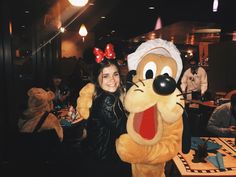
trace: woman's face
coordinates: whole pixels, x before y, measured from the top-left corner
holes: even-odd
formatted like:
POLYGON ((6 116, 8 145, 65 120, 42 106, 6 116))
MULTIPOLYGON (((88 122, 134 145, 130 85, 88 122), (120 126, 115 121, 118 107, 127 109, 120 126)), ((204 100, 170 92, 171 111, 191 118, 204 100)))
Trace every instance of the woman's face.
POLYGON ((61 84, 62 80, 61 78, 53 78, 53 82, 54 86, 59 86, 61 84))
POLYGON ((101 88, 106 91, 111 92, 115 92, 118 88, 120 85, 120 77, 117 67, 114 65, 110 65, 110 66, 103 68, 103 70, 101 72, 98 77, 98 81, 101 88))

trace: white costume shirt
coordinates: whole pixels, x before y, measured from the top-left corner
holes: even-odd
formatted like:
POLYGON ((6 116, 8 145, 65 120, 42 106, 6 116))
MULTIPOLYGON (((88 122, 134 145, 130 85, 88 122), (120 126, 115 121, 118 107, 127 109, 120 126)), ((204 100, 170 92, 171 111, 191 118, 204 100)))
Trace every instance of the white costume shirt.
MULTIPOLYGON (((190 68, 185 71, 181 80, 181 85, 180 85, 182 92, 200 91, 201 91, 202 96, 205 93, 208 87, 207 73, 206 72, 202 67, 198 67, 197 72, 198 73, 193 74, 192 75, 191 68, 190 68)), ((187 96, 188 99, 191 99, 191 95, 189 93, 187 96)))

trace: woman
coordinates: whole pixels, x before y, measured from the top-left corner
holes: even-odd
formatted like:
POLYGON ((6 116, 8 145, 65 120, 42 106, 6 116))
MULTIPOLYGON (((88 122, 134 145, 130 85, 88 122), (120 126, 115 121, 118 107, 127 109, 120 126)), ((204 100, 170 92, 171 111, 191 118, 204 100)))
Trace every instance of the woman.
MULTIPOLYGON (((94 98, 90 116, 87 123, 87 137, 85 141, 85 148, 88 152, 86 158, 89 159, 88 164, 88 171, 93 172, 88 176, 101 176, 105 177, 112 176, 130 176, 130 166, 124 162, 122 162, 116 152, 115 143, 116 140, 121 134, 126 133, 126 124, 127 118, 120 98, 123 94, 123 90, 118 66, 115 60, 115 55, 113 51, 113 46, 109 43, 106 48, 105 56, 101 56, 96 55, 97 66, 96 66, 93 74, 96 93, 94 98)), ((95 48, 94 53, 97 54, 99 49, 95 48)))
POLYGON ((52 91, 55 95, 54 100, 53 98, 54 107, 56 110, 68 106, 70 99, 69 101, 70 95, 70 90, 68 86, 64 83, 64 81, 60 75, 55 74, 55 75, 52 76, 52 79, 49 88, 46 89, 52 91))
POLYGON ((48 113, 45 120, 42 124, 38 129, 37 131, 39 132, 44 130, 55 129, 56 132, 61 142, 63 139, 63 130, 61 126, 59 121, 55 115, 48 112, 52 111, 53 107, 53 100, 55 96, 53 92, 52 91, 48 91, 48 92, 41 88, 31 88, 27 93, 29 97, 28 100, 28 107, 25 112, 24 110, 23 117, 23 118, 19 120, 18 124, 20 132, 29 132, 27 133, 34 132, 34 131, 40 120, 46 113, 48 113))

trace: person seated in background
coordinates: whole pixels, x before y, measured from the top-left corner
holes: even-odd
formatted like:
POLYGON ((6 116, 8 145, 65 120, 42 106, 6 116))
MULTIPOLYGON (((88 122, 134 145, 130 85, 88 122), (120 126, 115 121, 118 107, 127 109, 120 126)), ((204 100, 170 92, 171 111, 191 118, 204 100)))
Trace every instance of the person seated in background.
POLYGON ((54 92, 55 96, 54 100, 53 98, 54 108, 59 110, 60 109, 64 107, 68 106, 69 102, 70 91, 69 87, 65 84, 61 76, 56 74, 52 76, 52 79, 50 84, 47 90, 54 92))
POLYGON ((29 97, 28 100, 28 108, 23 112, 23 116, 18 122, 19 131, 22 132, 26 132, 30 133, 34 131, 39 122, 42 117, 46 114, 46 118, 44 122, 42 123, 41 127, 38 128, 37 132, 40 132, 46 130, 55 129, 56 132, 61 142, 63 139, 63 130, 58 119, 57 118, 54 114, 50 113, 53 109, 53 102, 52 100, 54 99, 55 95, 52 91, 45 91, 44 89, 40 88, 31 88, 27 93, 29 97))
POLYGON ((208 122, 207 129, 209 132, 216 136, 229 137, 236 137, 236 94, 234 94, 231 96, 230 103, 225 103, 217 107, 212 114, 208 122))
POLYGON ((194 57, 189 60, 190 68, 189 68, 185 71, 181 80, 181 84, 180 86, 183 93, 187 93, 191 92, 193 94, 187 94, 187 99, 189 100, 194 99, 198 100, 202 99, 202 97, 207 90, 208 88, 208 83, 207 74, 204 68, 200 67, 198 64, 197 59, 194 58, 196 57, 194 57))

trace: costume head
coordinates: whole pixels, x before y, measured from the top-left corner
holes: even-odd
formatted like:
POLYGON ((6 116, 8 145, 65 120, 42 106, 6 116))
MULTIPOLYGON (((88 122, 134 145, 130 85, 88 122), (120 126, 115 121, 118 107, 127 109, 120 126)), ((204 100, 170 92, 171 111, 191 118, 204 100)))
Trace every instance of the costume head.
POLYGON ((182 62, 179 52, 173 43, 160 39, 145 41, 138 47, 136 51, 128 56, 128 65, 130 72, 128 78, 131 84, 129 89, 126 94, 124 102, 125 107, 129 113, 127 125, 127 130, 128 134, 121 135, 116 144, 117 151, 121 159, 132 164, 132 172, 134 177, 151 177, 164 176, 164 170, 165 162, 176 156, 177 152, 181 150, 182 140, 183 122, 182 118, 184 103, 181 93, 176 86, 182 70, 182 62))
POLYGON ((39 113, 41 113, 47 111, 51 111, 53 103, 52 102, 55 96, 53 92, 51 91, 45 91, 44 89, 40 88, 31 88, 27 93, 29 97, 28 100, 28 108, 25 112, 25 115, 29 117, 33 117, 39 113))
MULTIPOLYGON (((182 61, 179 52, 174 45, 170 42, 165 41, 160 39, 151 40, 144 43, 139 46, 136 51, 128 56, 128 64, 129 70, 136 70, 135 74, 132 79, 132 82, 135 83, 128 92, 125 101, 125 107, 129 112, 134 113, 134 117, 132 119, 128 119, 128 132, 132 132, 131 135, 138 142, 142 144, 154 144, 160 139, 162 130, 161 121, 156 114, 158 107, 157 105, 160 100, 166 100, 175 92, 176 88, 176 82, 179 78, 182 70, 182 61), (145 123, 146 119, 141 119, 144 117, 150 117, 147 119, 152 119, 154 120, 149 120, 145 123)), ((180 117, 164 117, 162 118, 170 124, 180 117)), ((181 102, 180 99, 173 95, 173 103, 168 103, 173 105, 171 106, 176 106, 176 102, 181 102)))

